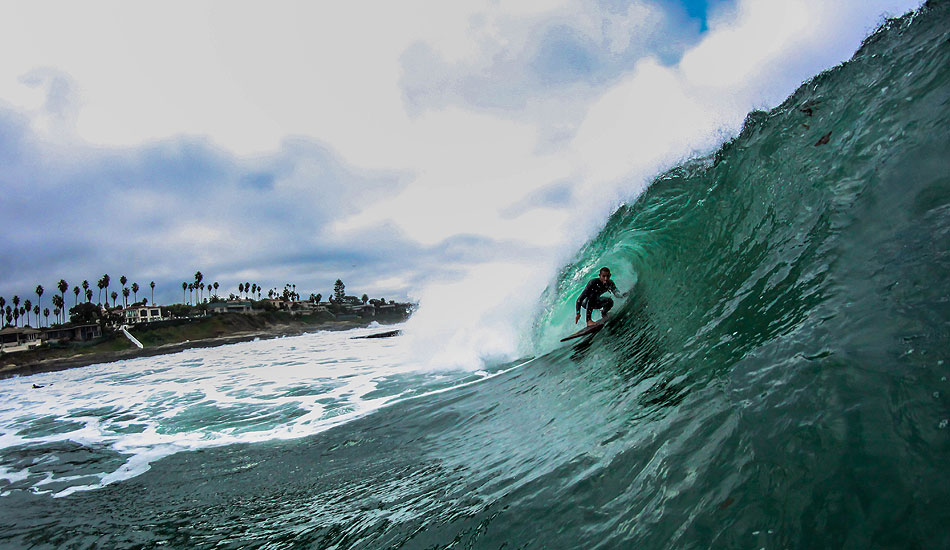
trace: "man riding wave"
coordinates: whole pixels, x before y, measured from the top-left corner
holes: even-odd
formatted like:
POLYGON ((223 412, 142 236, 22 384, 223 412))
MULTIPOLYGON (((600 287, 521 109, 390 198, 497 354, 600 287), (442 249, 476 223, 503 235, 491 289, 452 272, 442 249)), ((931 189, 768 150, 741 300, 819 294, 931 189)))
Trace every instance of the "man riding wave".
POLYGON ((619 293, 615 284, 611 279, 610 269, 606 267, 602 267, 599 272, 599 276, 589 282, 582 293, 578 298, 576 302, 576 313, 575 324, 580 320, 580 311, 582 307, 586 309, 586 318, 587 326, 591 326, 596 323, 592 320, 592 314, 593 310, 602 309, 601 321, 607 318, 609 312, 613 305, 613 300, 609 297, 602 297, 604 293, 609 292, 618 297, 625 297, 628 293, 619 293))

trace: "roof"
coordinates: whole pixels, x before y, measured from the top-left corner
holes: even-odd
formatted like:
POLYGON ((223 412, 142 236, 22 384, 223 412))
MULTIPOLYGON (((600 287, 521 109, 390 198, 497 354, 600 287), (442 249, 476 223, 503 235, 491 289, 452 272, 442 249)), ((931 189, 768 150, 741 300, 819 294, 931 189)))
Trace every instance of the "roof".
POLYGON ((0 335, 7 334, 27 334, 38 333, 41 331, 31 328, 9 327, 9 326, 0 330, 0 335))

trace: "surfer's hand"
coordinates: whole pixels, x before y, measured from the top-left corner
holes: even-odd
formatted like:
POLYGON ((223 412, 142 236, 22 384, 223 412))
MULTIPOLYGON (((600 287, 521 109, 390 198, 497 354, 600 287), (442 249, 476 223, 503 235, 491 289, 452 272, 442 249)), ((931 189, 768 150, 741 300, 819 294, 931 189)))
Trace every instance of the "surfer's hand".
POLYGON ((575 319, 575 323, 576 325, 579 321, 580 317, 580 313, 577 313, 575 319))

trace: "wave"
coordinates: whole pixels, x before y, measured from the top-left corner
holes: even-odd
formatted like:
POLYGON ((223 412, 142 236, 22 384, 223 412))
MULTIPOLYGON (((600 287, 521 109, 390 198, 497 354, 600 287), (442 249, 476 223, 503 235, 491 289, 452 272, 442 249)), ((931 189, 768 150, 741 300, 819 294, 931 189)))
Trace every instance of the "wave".
POLYGON ((538 357, 474 384, 397 403, 307 439, 215 448, 170 456, 132 480, 56 500, 15 493, 7 497, 0 541, 58 544, 83 540, 119 547, 168 543, 176 547, 467 548, 949 547, 945 512, 950 509, 950 488, 943 470, 948 458, 950 322, 950 3, 932 1, 917 12, 888 22, 866 40, 853 59, 806 82, 778 108, 749 114, 741 133, 714 154, 684 163, 658 177, 636 201, 619 209, 561 272, 542 297, 533 335, 538 357), (610 265, 618 282, 634 290, 598 337, 567 347, 555 341, 573 329, 574 299, 601 265, 610 265), (72 517, 97 517, 95 525, 79 525, 72 517))

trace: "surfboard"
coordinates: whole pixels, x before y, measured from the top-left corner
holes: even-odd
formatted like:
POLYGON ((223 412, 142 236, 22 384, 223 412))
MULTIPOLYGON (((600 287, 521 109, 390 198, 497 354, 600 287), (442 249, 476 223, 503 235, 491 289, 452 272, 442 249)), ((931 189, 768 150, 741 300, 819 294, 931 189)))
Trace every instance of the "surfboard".
POLYGON ((562 342, 568 341, 574 339, 585 336, 595 334, 603 328, 605 324, 605 320, 600 320, 591 325, 586 327, 560 340, 562 342))

